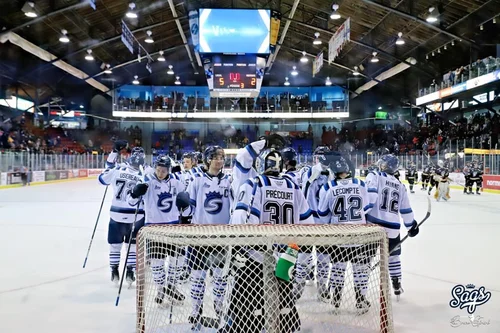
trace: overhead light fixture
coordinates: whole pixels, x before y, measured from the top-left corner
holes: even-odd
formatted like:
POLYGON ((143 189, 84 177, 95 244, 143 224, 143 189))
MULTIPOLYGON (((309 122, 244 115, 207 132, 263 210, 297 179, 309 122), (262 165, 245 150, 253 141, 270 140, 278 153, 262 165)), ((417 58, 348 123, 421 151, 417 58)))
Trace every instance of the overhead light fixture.
POLYGON ((433 58, 435 55, 434 50, 432 53, 433 58))
POLYGON ((434 23, 438 21, 438 17, 439 13, 435 8, 436 7, 430 7, 428 11, 429 11, 429 15, 426 19, 427 22, 430 23, 434 23))
POLYGON ((94 59, 94 57, 92 55, 92 50, 90 49, 87 50, 87 55, 85 56, 85 60, 89 61, 93 61, 94 59))
POLYGON ((126 17, 129 18, 134 18, 134 19, 138 17, 138 16, 135 10, 136 4, 132 2, 133 3, 129 3, 129 9, 126 14, 126 17))
POLYGON ((136 74, 134 77, 134 80, 131 82, 135 85, 139 85, 141 83, 138 81, 138 77, 136 74))
POLYGON ((106 64, 106 68, 104 72, 106 74, 112 74, 112 70, 109 68, 111 67, 110 64, 106 64))
POLYGON ((314 45, 321 45, 322 43, 322 42, 319 38, 320 34, 321 33, 317 32, 314 34, 316 38, 314 39, 313 44, 314 45))
POLYGON ((454 40, 452 40, 451 43, 452 46, 456 45, 455 44, 454 40))
POLYGON ((180 77, 178 76, 176 76, 176 81, 174 82, 176 85, 180 85, 181 84, 180 79, 180 77))
POLYGON ((404 45, 405 43, 404 39, 402 39, 402 34, 403 36, 402 32, 399 32, 398 35, 398 39, 396 40, 396 44, 399 45, 404 45))
POLYGON ((440 49, 438 47, 437 51, 440 55, 441 52, 440 49))
POLYGON ((379 59, 377 57, 377 52, 373 52, 372 54, 373 56, 370 61, 373 63, 375 63, 379 62, 379 59))
POLYGON ((59 39, 60 42, 64 43, 68 43, 70 41, 67 35, 68 31, 64 29, 62 30, 61 31, 62 35, 59 39))
POLYGON ((308 61, 308 58, 307 58, 305 50, 304 52, 303 50, 302 55, 303 55, 300 60, 300 62, 305 63, 309 62, 308 61))
POLYGON ((480 25, 480 29, 481 31, 484 30, 484 26, 482 25, 480 25))
POLYGON ((36 14, 35 6, 34 2, 27 1, 24 5, 23 4, 22 10, 27 17, 34 18, 38 16, 37 12, 36 14))
POLYGON ((298 71, 296 70, 296 66, 293 66, 293 68, 291 72, 292 77, 293 76, 297 76, 298 75, 298 71))
POLYGON ((84 105, 82 105, 78 106, 82 109, 84 108, 84 105))
POLYGON ((157 60, 161 62, 164 62, 165 60, 164 55, 163 57, 164 52, 163 51, 159 51, 159 55, 160 55, 157 60))
POLYGON ((169 70, 167 72, 168 75, 174 75, 173 66, 171 65, 168 66, 169 70))
POLYGON ((382 110, 382 107, 380 106, 379 105, 378 110, 382 110))
POLYGON ((495 24, 496 24, 496 17, 492 19, 492 23, 495 24))
POLYGON ((290 84, 291 83, 287 80, 289 80, 288 77, 285 77, 285 81, 284 84, 285 86, 289 86, 290 84))
POLYGON ((358 70, 358 66, 354 66, 354 70, 352 74, 355 76, 361 75, 360 74, 358 70))
POLYGON ((429 55, 427 53, 426 57, 427 61, 429 59, 429 55))
POLYGON ((152 32, 153 31, 149 30, 145 33, 147 33, 148 37, 146 37, 146 39, 144 41, 149 44, 154 43, 154 41, 152 37, 152 32))
POLYGON ((341 16, 337 11, 339 7, 339 5, 337 4, 333 4, 332 7, 333 11, 331 15, 330 14, 330 18, 333 20, 336 20, 341 18, 341 16))
POLYGON ((326 86, 331 86, 332 84, 332 80, 331 82, 330 77, 327 77, 325 83, 326 86))

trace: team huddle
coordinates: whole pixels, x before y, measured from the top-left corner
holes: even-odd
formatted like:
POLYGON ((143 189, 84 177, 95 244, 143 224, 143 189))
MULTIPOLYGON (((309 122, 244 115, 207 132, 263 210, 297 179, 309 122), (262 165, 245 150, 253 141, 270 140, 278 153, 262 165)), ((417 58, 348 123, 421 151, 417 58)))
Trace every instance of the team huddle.
MULTIPOLYGON (((406 187, 398 180, 399 159, 391 154, 383 155, 364 181, 355 177, 355 169, 351 162, 341 154, 320 145, 314 152, 313 165, 298 168, 297 153, 278 135, 274 134, 249 144, 238 151, 230 174, 224 174, 225 152, 220 146, 208 146, 202 157, 195 153, 183 155, 182 168, 176 167, 170 157, 163 155, 157 157, 152 167, 145 166, 145 154, 143 148, 133 148, 130 156, 125 163, 116 163, 120 151, 128 146, 126 141, 115 141, 113 151, 107 159, 107 167, 99 177, 100 182, 113 188, 108 237, 111 280, 116 283, 120 280, 119 267, 122 243, 131 243, 126 263, 126 280, 131 286, 135 280, 136 250, 135 242, 138 231, 143 226, 165 224, 375 224, 385 229, 389 242, 389 270, 394 294, 398 296, 402 293, 400 231, 402 221, 410 237, 417 236, 419 229, 410 205, 406 187)), ((263 252, 257 247, 227 248, 223 246, 200 246, 178 247, 151 240, 146 246, 147 262, 157 289, 156 304, 181 305, 190 296, 191 311, 188 320, 195 331, 205 327, 222 327, 220 333, 259 332, 264 328, 262 284, 259 280, 263 273, 263 252), (211 286, 213 306, 217 318, 208 320, 203 308, 207 284, 211 286), (189 281, 189 296, 182 293, 178 286, 189 281), (229 256, 232 268, 230 273, 224 266, 229 256), (232 288, 228 288, 229 273, 232 274, 232 288), (230 304, 224 311, 224 304, 230 304)), ((302 326, 295 304, 302 296, 308 280, 317 279, 317 300, 340 307, 347 265, 351 262, 357 311, 361 314, 366 313, 371 306, 366 296, 372 264, 378 250, 374 245, 353 245, 300 247, 292 283, 281 283, 279 332, 298 332, 302 326)), ((276 252, 283 251, 277 246, 276 252)))

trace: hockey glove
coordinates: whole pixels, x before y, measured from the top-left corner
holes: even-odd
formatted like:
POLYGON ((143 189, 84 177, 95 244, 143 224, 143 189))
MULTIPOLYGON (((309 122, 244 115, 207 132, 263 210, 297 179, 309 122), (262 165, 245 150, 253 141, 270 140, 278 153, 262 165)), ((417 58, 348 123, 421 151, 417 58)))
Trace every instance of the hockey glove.
POLYGON ((118 152, 124 149, 128 146, 128 142, 125 140, 116 140, 114 143, 113 148, 113 152, 118 152))
POLYGON ((419 232, 419 228, 417 222, 414 220, 411 227, 408 231, 409 238, 410 237, 415 237, 419 232))
POLYGON ((192 218, 192 216, 181 216, 180 219, 181 224, 191 224, 192 218))
POLYGON ((262 138, 266 140, 265 146, 266 150, 268 148, 274 148, 278 150, 280 150, 287 146, 288 144, 287 140, 280 135, 276 134, 271 134, 267 136, 262 138))
POLYGON ((148 185, 144 183, 138 183, 133 189, 131 193, 131 197, 135 199, 140 197, 144 195, 147 191, 148 189, 148 185))
POLYGON ((189 194, 186 192, 179 192, 176 198, 176 205, 179 211, 182 211, 188 207, 189 207, 190 203, 190 201, 189 194))

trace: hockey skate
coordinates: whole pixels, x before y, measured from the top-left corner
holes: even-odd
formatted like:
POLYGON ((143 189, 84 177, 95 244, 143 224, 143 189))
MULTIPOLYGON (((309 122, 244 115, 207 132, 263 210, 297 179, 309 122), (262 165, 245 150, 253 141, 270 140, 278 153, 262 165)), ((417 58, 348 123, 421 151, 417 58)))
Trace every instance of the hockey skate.
POLYGON ((360 315, 364 314, 368 312, 371 306, 370 302, 366 299, 366 297, 362 294, 360 290, 356 289, 356 306, 357 314, 360 315))
POLYGON ((180 275, 178 281, 178 283, 182 284, 186 283, 189 279, 190 275, 190 272, 189 272, 187 267, 183 267, 180 275))
POLYGON ((117 266, 111 266, 111 281, 115 283, 115 284, 117 287, 120 281, 119 268, 118 266, 117 266))
POLYGON ((186 297, 176 289, 175 286, 169 285, 161 287, 155 299, 156 303, 160 305, 164 305, 164 304, 169 302, 173 304, 174 305, 178 305, 182 304, 185 298, 186 297))
POLYGON ((396 296, 398 302, 400 300, 400 296, 404 291, 402 288, 400 278, 395 277, 393 278, 392 279, 392 284, 394 293, 396 296))
POLYGON ((481 194, 479 190, 478 188, 476 191, 477 196, 478 195, 482 195, 481 194))
POLYGON ((135 275, 134 271, 132 267, 127 267, 126 276, 126 280, 128 284, 128 288, 130 289, 135 281, 136 281, 135 275))
POLYGON ((328 304, 332 302, 332 297, 328 289, 328 286, 324 285, 318 287, 318 300, 324 303, 326 303, 328 304))
POLYGON ((317 268, 313 266, 310 271, 306 279, 306 285, 309 286, 314 285, 314 282, 315 278, 314 273, 316 269, 317 268))

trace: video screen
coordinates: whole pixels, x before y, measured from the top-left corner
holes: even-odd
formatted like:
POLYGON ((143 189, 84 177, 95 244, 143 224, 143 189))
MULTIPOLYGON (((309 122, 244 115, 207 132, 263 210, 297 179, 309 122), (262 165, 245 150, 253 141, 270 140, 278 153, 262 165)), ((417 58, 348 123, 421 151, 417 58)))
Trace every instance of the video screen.
POLYGON ((257 10, 245 9, 200 9, 199 22, 200 30, 199 37, 200 53, 237 53, 260 54, 268 54, 270 51, 270 10, 261 9, 257 10))

